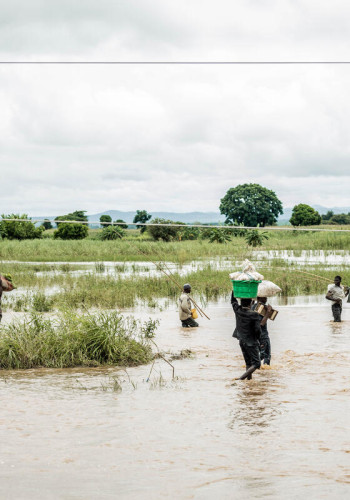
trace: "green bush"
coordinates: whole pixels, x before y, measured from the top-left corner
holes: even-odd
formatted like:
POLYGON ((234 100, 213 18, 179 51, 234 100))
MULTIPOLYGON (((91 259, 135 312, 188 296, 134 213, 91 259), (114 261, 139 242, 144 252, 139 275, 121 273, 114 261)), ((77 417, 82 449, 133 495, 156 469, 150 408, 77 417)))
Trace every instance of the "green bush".
POLYGON ((108 226, 104 228, 100 234, 100 239, 104 241, 107 240, 117 240, 122 238, 125 234, 124 230, 119 226, 108 226))
POLYGON ((209 235, 209 239, 210 243, 215 243, 213 242, 220 243, 225 243, 231 240, 231 234, 232 234, 229 229, 225 229, 213 228, 210 231, 209 235))
POLYGON ((156 218, 151 220, 151 224, 158 224, 155 226, 147 226, 147 230, 150 234, 154 240, 162 240, 168 242, 176 238, 179 232, 180 228, 176 227, 164 226, 166 224, 178 224, 173 221, 160 218, 156 218))
POLYGON ((69 311, 59 314, 56 319, 45 319, 42 315, 34 313, 28 318, 3 326, 1 330, 0 341, 0 368, 11 369, 43 367, 55 367, 60 368, 78 366, 94 366, 106 364, 110 365, 133 366, 150 362, 154 358, 148 338, 152 338, 157 325, 149 321, 143 324, 133 318, 124 317, 117 312, 102 312, 95 315, 89 314, 79 315, 69 311))
POLYGON ((6 215, 2 214, 1 217, 4 219, 27 219, 29 222, 20 220, 16 221, 14 220, 10 221, 4 220, 0 221, 0 234, 2 238, 12 240, 20 240, 42 238, 42 234, 45 228, 42 227, 36 228, 34 224, 30 220, 27 214, 12 214, 6 215))
POLYGON ((294 226, 302 226, 319 225, 321 222, 321 217, 319 213, 314 209, 310 206, 306 204, 299 204, 294 206, 291 217, 289 222, 294 226))
POLYGON ((266 231, 262 232, 257 229, 253 229, 248 231, 245 237, 245 239, 248 245, 251 246, 255 247, 263 245, 264 241, 264 240, 268 240, 269 237, 266 231))
POLYGON ((75 223, 60 223, 58 229, 54 233, 54 239, 73 240, 80 240, 86 238, 88 234, 88 226, 83 224, 75 223))

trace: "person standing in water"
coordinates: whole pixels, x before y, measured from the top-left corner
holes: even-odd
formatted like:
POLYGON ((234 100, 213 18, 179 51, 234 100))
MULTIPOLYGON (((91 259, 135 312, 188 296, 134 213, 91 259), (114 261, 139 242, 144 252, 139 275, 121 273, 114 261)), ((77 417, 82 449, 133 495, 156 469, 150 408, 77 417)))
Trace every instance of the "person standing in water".
MULTIPOLYGON (((260 345, 260 356, 263 361, 265 365, 270 365, 271 359, 271 344, 267 327, 267 321, 270 316, 264 316, 259 314, 261 320, 260 324, 261 328, 260 345)), ((255 311, 260 303, 268 307, 267 302, 267 297, 257 297, 257 302, 253 303, 252 310, 255 311)))
POLYGON ((342 305, 342 301, 349 293, 349 287, 344 288, 344 286, 340 284, 342 279, 338 274, 334 279, 334 284, 328 286, 328 290, 325 299, 333 301, 332 307, 332 311, 334 322, 341 322, 342 305))
MULTIPOLYGON (((261 323, 261 318, 259 314, 251 309, 252 303, 252 299, 248 298, 242 298, 240 306, 232 291, 231 298, 231 304, 236 317, 236 327, 233 333, 233 337, 237 338, 246 364, 246 371, 242 376, 237 379, 241 380, 248 379, 249 381, 252 377, 252 373, 261 366, 260 353, 261 323)), ((271 312, 271 306, 267 306, 267 310, 265 315, 266 321, 271 312)))
POLYGON ((183 292, 180 297, 178 303, 179 301, 179 317, 184 328, 194 327, 198 327, 199 325, 192 317, 191 305, 191 301, 189 295, 191 291, 191 287, 190 284, 185 284, 183 287, 183 292))

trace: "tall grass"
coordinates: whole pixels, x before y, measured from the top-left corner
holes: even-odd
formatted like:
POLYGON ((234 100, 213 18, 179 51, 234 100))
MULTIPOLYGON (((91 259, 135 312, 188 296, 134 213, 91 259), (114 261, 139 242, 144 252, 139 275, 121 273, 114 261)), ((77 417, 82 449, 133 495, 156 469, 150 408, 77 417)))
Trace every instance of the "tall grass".
POLYGON ((77 314, 71 311, 66 311, 61 313, 55 318, 46 319, 41 315, 34 312, 31 316, 1 327, 0 332, 0 368, 7 369, 33 368, 38 367, 61 368, 65 367, 109 365, 132 366, 147 363, 153 359, 153 354, 148 338, 152 337, 157 324, 151 321, 141 324, 134 319, 125 317, 116 312, 101 312, 95 315, 87 314, 77 314))
MULTIPOLYGON (((113 241, 104 241, 89 239, 78 241, 63 241, 50 239, 17 241, 0 240, 0 260, 12 260, 44 262, 54 261, 82 262, 115 261, 135 261, 164 259, 175 262, 182 263, 199 258, 227 256, 241 258, 249 255, 253 249, 248 248, 244 238, 236 237, 226 244, 210 243, 206 240, 163 242, 148 241, 144 239, 133 239, 113 241)), ((268 231, 269 239, 265 241, 261 249, 292 250, 321 250, 350 249, 350 233, 333 233, 290 231, 275 231, 268 231)))
MULTIPOLYGON (((41 276, 29 283, 34 294, 26 293, 22 296, 11 296, 11 293, 3 294, 3 309, 13 309, 17 311, 26 311, 31 308, 40 312, 50 311, 54 308, 63 310, 69 307, 79 309, 89 308, 112 309, 122 309, 134 307, 136 303, 142 302, 150 307, 157 307, 157 299, 167 298, 175 304, 179 291, 178 287, 164 276, 156 277, 140 277, 136 272, 128 278, 122 279, 108 275, 103 277, 99 273, 77 276, 68 275, 52 276, 41 276), (54 285, 60 284, 61 291, 45 296, 44 287, 49 284, 54 285)), ((287 265, 280 261, 262 262, 256 267, 268 279, 277 283, 282 289, 282 295, 286 296, 316 294, 325 292, 327 287, 327 281, 307 275, 304 271, 332 280, 335 274, 341 273, 344 284, 350 285, 350 270, 345 267, 330 271, 323 266, 303 267, 299 269, 294 265, 287 265)), ((185 276, 181 276, 176 273, 172 275, 178 283, 182 284, 187 281, 191 283, 194 299, 199 298, 203 303, 226 296, 230 293, 232 285, 228 275, 228 270, 215 270, 208 264, 204 269, 190 272, 185 276)))

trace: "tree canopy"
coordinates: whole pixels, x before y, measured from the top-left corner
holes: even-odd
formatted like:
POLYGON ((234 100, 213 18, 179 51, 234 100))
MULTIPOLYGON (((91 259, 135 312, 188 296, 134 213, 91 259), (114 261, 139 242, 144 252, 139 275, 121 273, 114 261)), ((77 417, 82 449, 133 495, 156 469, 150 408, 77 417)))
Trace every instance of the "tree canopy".
POLYGON ((101 215, 99 221, 100 219, 100 224, 102 228, 107 227, 112 224, 112 217, 110 215, 104 214, 105 215, 101 215))
POLYGON ((225 224, 241 224, 252 227, 270 225, 276 223, 278 216, 283 213, 283 209, 281 201, 279 200, 274 191, 268 189, 258 184, 242 184, 228 190, 225 196, 221 199, 220 212, 226 216, 225 224))
MULTIPOLYGON (((150 214, 145 210, 137 210, 133 220, 133 223, 137 223, 138 222, 144 224, 146 223, 151 219, 152 215, 150 214)), ((147 230, 146 226, 138 226, 140 225, 137 226, 138 230, 140 227, 140 232, 143 233, 147 230)))
POLYGON ((86 210, 80 210, 64 215, 58 216, 54 219, 58 228, 60 221, 75 221, 88 222, 88 217, 84 214, 86 214, 86 210))
POLYGON ((294 226, 302 226, 317 225, 321 223, 321 217, 319 213, 314 209, 310 206, 306 204, 299 204, 294 206, 291 217, 289 222, 294 226))

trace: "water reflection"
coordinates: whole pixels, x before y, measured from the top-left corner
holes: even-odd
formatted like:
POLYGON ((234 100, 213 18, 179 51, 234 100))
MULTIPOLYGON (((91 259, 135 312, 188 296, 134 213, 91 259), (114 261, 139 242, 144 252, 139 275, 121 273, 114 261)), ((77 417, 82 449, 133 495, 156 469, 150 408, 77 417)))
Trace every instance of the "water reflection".
POLYGON ((233 401, 234 407, 230 415, 230 421, 228 425, 230 429, 235 431, 239 428, 241 432, 246 432, 250 435, 258 435, 264 432, 281 413, 281 410, 276 402, 275 395, 271 390, 274 377, 270 377, 262 379, 258 379, 256 374, 252 381, 237 381, 234 386, 236 389, 235 397, 233 401))

